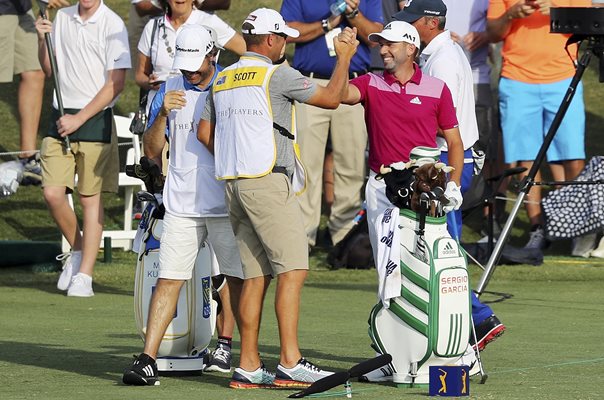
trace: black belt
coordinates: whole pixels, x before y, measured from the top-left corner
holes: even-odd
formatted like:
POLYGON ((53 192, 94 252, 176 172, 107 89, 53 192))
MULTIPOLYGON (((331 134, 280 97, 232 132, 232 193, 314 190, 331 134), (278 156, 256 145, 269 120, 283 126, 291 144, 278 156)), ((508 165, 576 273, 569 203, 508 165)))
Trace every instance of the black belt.
POLYGON ((273 173, 281 173, 287 175, 288 175, 288 173, 286 167, 280 166, 274 166, 272 170, 273 173))
MULTIPOLYGON (((298 71, 303 75, 312 78, 328 80, 332 77, 320 74, 314 72, 304 71, 298 71)), ((368 72, 365 70, 361 71, 355 72, 349 72, 349 79, 353 79, 359 76, 366 74, 368 72)))

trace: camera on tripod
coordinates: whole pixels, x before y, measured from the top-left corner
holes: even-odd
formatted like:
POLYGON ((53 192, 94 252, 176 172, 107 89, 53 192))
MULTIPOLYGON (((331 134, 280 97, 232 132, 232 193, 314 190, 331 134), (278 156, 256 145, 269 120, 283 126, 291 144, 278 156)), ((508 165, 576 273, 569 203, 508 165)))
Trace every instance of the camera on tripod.
POLYGON ((560 8, 550 8, 550 33, 557 33, 569 34, 573 35, 569 39, 569 43, 580 42, 578 41, 588 40, 588 50, 598 57, 600 61, 599 68, 599 82, 604 82, 604 64, 602 61, 604 54, 604 7, 560 7, 560 8))

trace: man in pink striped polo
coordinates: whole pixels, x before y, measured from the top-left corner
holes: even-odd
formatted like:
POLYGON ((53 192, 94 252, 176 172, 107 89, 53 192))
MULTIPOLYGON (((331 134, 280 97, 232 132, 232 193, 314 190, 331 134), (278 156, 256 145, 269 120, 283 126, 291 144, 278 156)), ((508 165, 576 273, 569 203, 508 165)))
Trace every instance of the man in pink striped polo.
POLYGON ((462 198, 459 188, 463 161, 463 147, 451 94, 445 83, 441 80, 423 74, 418 66, 414 61, 420 46, 419 34, 413 26, 403 21, 393 21, 384 27, 382 32, 368 35, 370 40, 379 43, 381 56, 385 66, 383 76, 370 73, 351 80, 343 104, 364 104, 369 143, 369 158, 370 176, 366 188, 367 213, 370 238, 375 255, 376 245, 375 240, 376 234, 374 224, 379 215, 391 205, 386 196, 384 181, 374 179, 381 165, 387 165, 401 161, 408 162, 411 149, 418 146, 436 147, 436 135, 444 137, 449 149, 449 163, 456 169, 452 172, 445 193, 455 210, 461 206, 462 198))

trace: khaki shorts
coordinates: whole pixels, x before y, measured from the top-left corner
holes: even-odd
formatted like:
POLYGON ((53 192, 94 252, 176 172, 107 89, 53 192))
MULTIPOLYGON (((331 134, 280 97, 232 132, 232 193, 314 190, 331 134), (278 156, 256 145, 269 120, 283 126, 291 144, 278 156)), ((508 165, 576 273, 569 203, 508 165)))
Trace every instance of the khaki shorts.
POLYGON ((42 70, 38 59, 38 48, 37 35, 35 27, 35 19, 32 9, 24 15, 0 15, 0 82, 12 82, 13 76, 28 71, 42 70))
POLYGON ((308 269, 308 241, 299 204, 287 175, 279 173, 272 173, 261 178, 229 180, 226 185, 226 193, 229 215, 240 253, 245 279, 269 275, 275 276, 293 270, 308 269))
POLYGON ((87 142, 71 142, 71 152, 67 151, 63 141, 50 137, 43 138, 41 150, 42 186, 64 186, 72 193, 75 185, 75 175, 79 176, 77 182, 78 192, 82 195, 89 196, 104 192, 117 192, 118 187, 119 159, 116 134, 114 126, 111 143, 87 142))

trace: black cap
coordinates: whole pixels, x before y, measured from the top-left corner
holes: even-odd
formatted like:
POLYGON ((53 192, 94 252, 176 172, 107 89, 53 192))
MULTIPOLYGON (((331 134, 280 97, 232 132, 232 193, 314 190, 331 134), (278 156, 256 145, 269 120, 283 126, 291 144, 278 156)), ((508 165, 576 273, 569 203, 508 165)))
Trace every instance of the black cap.
POLYGON ((400 11, 393 15, 393 20, 404 21, 411 24, 425 16, 437 17, 446 15, 447 8, 442 0, 407 0, 406 6, 400 11))

